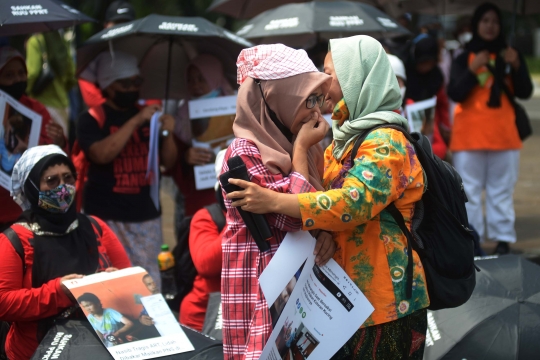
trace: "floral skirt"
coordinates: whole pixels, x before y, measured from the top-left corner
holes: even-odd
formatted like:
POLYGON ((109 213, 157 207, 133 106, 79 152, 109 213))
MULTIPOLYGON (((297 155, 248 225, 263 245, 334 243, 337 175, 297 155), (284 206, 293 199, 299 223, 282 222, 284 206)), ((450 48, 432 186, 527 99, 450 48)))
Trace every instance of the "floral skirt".
POLYGON ((330 360, 373 360, 377 359, 386 360, 400 360, 404 359, 413 360, 419 360, 423 359, 424 348, 425 344, 425 336, 427 328, 427 310, 423 309, 397 320, 382 324, 359 329, 347 342, 330 360))

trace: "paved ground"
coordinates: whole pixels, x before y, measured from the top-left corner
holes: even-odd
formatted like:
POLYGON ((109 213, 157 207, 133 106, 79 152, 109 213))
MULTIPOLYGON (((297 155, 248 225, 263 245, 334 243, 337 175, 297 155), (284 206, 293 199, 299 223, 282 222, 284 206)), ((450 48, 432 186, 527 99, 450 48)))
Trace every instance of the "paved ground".
MULTIPOLYGON (((533 124, 534 135, 525 142, 523 150, 521 154, 520 171, 520 175, 515 193, 516 227, 518 238, 517 243, 512 247, 513 252, 522 253, 526 256, 540 260, 540 96, 539 96, 523 103, 528 112, 533 124)), ((174 244, 173 228, 173 202, 166 190, 162 190, 163 222, 163 229, 165 241, 170 246, 174 244)), ((496 245, 493 243, 488 242, 482 246, 489 254, 496 245)), ((540 94, 540 90, 536 93, 540 94)))

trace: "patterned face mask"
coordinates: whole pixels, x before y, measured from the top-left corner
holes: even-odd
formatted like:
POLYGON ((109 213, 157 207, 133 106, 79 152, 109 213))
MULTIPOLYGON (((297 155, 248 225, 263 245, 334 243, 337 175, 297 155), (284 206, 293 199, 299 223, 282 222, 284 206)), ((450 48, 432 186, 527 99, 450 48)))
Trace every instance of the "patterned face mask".
POLYGON ((38 205, 39 207, 52 213, 62 214, 67 212, 74 200, 75 196, 76 189, 74 185, 66 184, 61 184, 54 189, 45 191, 40 191, 38 205))

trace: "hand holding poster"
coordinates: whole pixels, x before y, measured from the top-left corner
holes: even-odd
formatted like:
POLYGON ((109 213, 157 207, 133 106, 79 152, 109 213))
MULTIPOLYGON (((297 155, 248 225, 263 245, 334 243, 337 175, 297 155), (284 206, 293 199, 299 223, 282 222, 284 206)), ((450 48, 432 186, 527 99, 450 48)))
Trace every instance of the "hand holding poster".
POLYGON ((25 150, 38 145, 41 128, 42 117, 38 114, 23 105, 4 92, 0 90, 0 112, 1 116, 0 137, 0 185, 9 191, 11 190, 11 175, 14 166, 25 150))
MULTIPOLYGON (((234 121, 236 110, 236 95, 227 96, 195 100, 189 101, 189 114, 191 121, 192 135, 193 139, 192 143, 193 147, 197 147, 210 149, 217 153, 228 146, 234 137, 232 126, 234 121)), ((194 167, 195 175, 196 189, 200 190, 212 188, 216 180, 215 168, 213 162, 212 164, 200 165, 194 167)))
POLYGON ((103 344, 115 360, 130 359, 149 359, 195 350, 168 307, 162 295, 156 292, 156 288, 151 278, 143 268, 135 267, 112 272, 100 273, 73 280, 63 282, 77 300, 92 326, 103 344))
POLYGON ((259 278, 261 287, 270 306, 273 319, 274 329, 259 359, 267 360, 307 358, 318 359, 330 359, 360 327, 374 309, 367 299, 339 265, 332 259, 322 267, 316 266, 314 253, 315 239, 307 232, 288 233, 273 258, 259 278))
POLYGON ((412 104, 406 106, 406 113, 410 129, 410 132, 420 132, 425 135, 432 140, 433 129, 434 125, 435 109, 437 97, 435 96, 431 98, 426 100, 416 102, 412 104))

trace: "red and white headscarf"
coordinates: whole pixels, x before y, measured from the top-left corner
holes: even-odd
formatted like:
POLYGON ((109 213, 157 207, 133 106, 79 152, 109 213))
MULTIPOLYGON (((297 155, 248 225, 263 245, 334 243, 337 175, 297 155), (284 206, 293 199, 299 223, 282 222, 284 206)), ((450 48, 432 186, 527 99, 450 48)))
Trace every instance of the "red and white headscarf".
POLYGON ((273 80, 282 79, 301 74, 311 72, 318 72, 318 70, 310 59, 304 50, 296 50, 281 44, 271 44, 269 45, 260 45, 242 50, 237 59, 237 80, 238 84, 242 84, 247 77, 263 80, 273 80))

